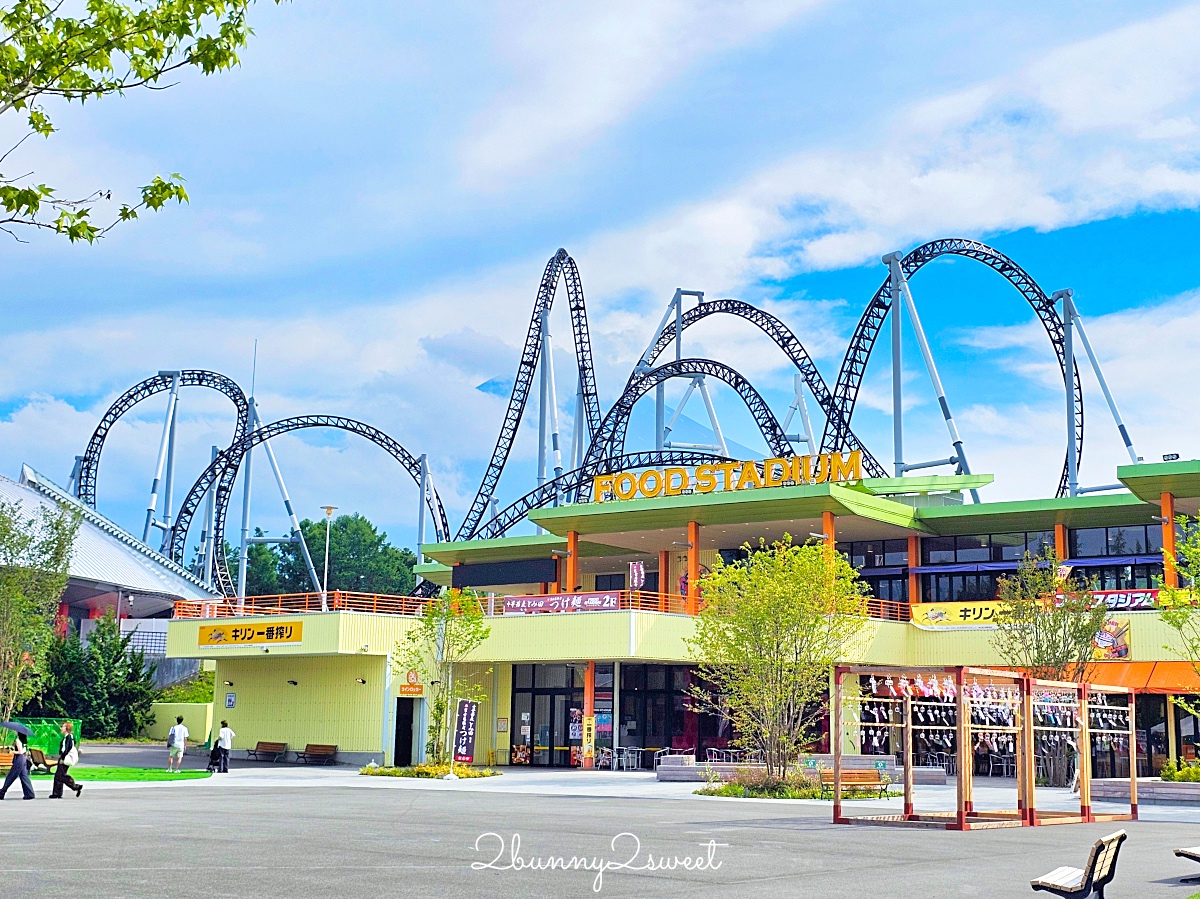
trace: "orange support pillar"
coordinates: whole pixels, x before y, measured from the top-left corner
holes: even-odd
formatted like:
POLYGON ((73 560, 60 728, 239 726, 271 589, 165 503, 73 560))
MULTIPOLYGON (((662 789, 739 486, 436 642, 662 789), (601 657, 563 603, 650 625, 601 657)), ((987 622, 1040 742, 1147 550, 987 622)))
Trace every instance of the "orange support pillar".
POLYGON ((567 532, 566 583, 562 585, 565 592, 574 592, 581 584, 579 572, 579 546, 578 533, 572 530, 567 532))
POLYGON ((1061 523, 1056 523, 1054 531, 1054 545, 1056 557, 1061 561, 1068 558, 1068 542, 1067 529, 1065 525, 1061 523))
POLYGON ((832 548, 836 543, 836 530, 835 517, 832 511, 824 511, 822 514, 822 530, 825 536, 826 543, 832 548))
POLYGON ((1161 496, 1160 502, 1162 522, 1162 538, 1164 565, 1164 586, 1174 589, 1178 587, 1178 573, 1176 565, 1175 515, 1174 494, 1164 492, 1161 496))
POLYGON ((666 597, 670 591, 670 553, 666 550, 659 550, 658 555, 658 578, 659 612, 668 612, 666 597))
MULTIPOLYGON (((595 713, 594 701, 595 697, 595 661, 589 661, 586 668, 584 682, 584 703, 583 714, 584 718, 594 717, 595 713)), ((586 769, 594 768, 594 745, 593 747, 593 755, 584 754, 582 761, 582 767, 586 769)))
POLYGON ((921 602, 920 583, 920 575, 913 570, 920 566, 920 537, 911 534, 908 538, 908 548, 907 557, 909 570, 908 575, 908 599, 910 605, 921 602))
POLYGON ((688 580, 687 613, 693 615, 698 612, 700 567, 699 526, 698 522, 690 521, 688 525, 688 580))

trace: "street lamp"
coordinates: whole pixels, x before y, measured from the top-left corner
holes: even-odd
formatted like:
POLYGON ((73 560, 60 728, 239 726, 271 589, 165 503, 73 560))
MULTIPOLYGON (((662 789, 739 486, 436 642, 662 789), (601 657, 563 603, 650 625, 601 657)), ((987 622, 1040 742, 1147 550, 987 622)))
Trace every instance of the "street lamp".
POLYGON ((324 570, 322 586, 322 609, 327 608, 328 594, 328 575, 329 559, 330 533, 332 514, 338 507, 330 505, 320 507, 326 512, 326 535, 324 559, 324 570))

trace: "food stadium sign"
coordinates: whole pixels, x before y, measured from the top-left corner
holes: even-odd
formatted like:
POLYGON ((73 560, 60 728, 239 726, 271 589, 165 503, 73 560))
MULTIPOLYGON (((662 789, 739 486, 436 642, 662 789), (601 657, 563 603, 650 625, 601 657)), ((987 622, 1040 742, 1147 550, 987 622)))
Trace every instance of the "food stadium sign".
POLYGON ((846 454, 838 453, 769 458, 761 461, 734 461, 700 465, 693 467, 668 467, 599 475, 594 478, 592 498, 594 502, 691 494, 828 483, 842 483, 862 480, 862 453, 857 450, 846 454))

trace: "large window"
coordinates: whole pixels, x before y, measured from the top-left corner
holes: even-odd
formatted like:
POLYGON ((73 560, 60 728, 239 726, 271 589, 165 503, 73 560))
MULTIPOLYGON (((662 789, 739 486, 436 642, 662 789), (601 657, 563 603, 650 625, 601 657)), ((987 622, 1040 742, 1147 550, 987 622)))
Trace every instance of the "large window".
POLYGON ((626 575, 623 573, 615 574, 596 574, 595 587, 596 591, 624 590, 626 583, 626 575))
POLYGON ((1072 574, 1094 590, 1134 590, 1155 588, 1163 577, 1163 566, 1159 564, 1137 564, 1135 565, 1091 565, 1074 567, 1072 574))
POLYGON ((1161 526, 1156 525, 1134 525, 1118 527, 1073 529, 1070 533, 1069 542, 1070 557, 1075 559, 1111 556, 1150 555, 1161 552, 1162 546, 1161 526))
POLYGON ((922 540, 922 565, 959 564, 1020 561, 1026 553, 1035 556, 1041 555, 1045 546, 1054 546, 1053 531, 1034 531, 984 535, 965 535, 954 537, 927 537, 922 540))
POLYGON ((865 575, 861 578, 869 585, 872 595, 878 599, 895 602, 908 602, 907 578, 903 576, 887 576, 873 577, 865 575))
POLYGON ((857 569, 865 569, 887 567, 903 567, 908 565, 907 539, 838 543, 837 548, 851 563, 857 569))
POLYGON ((990 573, 969 574, 926 574, 922 576, 924 602, 963 602, 995 599, 996 593, 997 575, 990 573))

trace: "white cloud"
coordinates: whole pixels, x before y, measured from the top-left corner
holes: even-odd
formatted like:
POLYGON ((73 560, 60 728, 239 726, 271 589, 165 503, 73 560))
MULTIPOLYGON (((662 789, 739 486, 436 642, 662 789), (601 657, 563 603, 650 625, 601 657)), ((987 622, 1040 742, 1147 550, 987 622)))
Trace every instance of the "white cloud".
POLYGON ((949 234, 977 234, 1028 227, 1048 229, 1136 210, 1200 205, 1200 127, 1200 63, 1192 49, 1200 40, 1200 7, 1190 7, 1049 52, 1016 73, 910 105, 879 131, 875 144, 810 150, 779 161, 719 197, 689 203, 631 228, 595 237, 580 255, 603 278, 602 289, 637 286, 660 292, 685 277, 714 291, 735 290, 760 278, 777 278, 798 271, 856 265, 914 242, 949 234))
POLYGON ((511 73, 511 83, 487 109, 480 113, 459 154, 465 182, 474 187, 492 187, 513 175, 521 175, 555 155, 571 156, 667 84, 714 55, 751 41, 826 0, 732 0, 631 2, 623 0, 599 4, 507 4, 499 15, 494 38, 498 60, 511 73))

